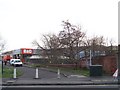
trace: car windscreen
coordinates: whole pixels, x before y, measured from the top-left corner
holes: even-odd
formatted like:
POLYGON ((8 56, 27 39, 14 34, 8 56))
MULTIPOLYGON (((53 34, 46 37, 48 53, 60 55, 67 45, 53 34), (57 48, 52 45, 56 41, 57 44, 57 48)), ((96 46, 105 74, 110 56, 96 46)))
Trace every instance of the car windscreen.
POLYGON ((16 61, 14 62, 22 62, 18 60, 16 61))

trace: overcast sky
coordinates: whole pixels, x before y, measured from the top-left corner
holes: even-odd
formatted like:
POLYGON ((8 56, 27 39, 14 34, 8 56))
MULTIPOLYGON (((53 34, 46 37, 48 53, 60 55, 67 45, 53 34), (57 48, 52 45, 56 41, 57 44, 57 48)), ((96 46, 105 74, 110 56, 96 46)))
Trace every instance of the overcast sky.
POLYGON ((62 31, 62 27, 61 25, 63 20, 68 20, 72 23, 81 26, 83 31, 87 32, 88 37, 89 36, 98 35, 98 36, 102 35, 106 38, 113 39, 117 44, 118 40, 118 1, 120 0, 0 0, 0 34, 4 40, 6 40, 7 45, 6 46, 6 50, 10 50, 22 48, 33 48, 31 42, 36 39, 38 40, 41 36, 42 34, 51 33, 58 33, 61 29, 62 31))

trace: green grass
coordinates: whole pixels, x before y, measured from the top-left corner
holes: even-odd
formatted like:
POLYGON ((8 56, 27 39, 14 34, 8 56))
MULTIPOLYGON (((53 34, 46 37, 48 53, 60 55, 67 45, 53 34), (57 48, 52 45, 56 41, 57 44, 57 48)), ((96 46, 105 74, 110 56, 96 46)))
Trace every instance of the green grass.
POLYGON ((34 64, 30 66, 34 67, 46 67, 46 65, 38 64, 34 64))
MULTIPOLYGON (((2 78, 12 78, 13 76, 14 68, 13 67, 7 68, 9 67, 4 67, 3 69, 3 73, 2 78)), ((17 77, 22 75, 24 73, 22 71, 18 70, 17 69, 17 74, 16 72, 17 77)))
MULTIPOLYGON (((89 70, 87 69, 82 69, 78 68, 78 69, 71 68, 67 68, 59 67, 52 67, 52 69, 55 69, 56 68, 57 71, 58 68, 62 71, 61 72, 65 73, 63 72, 69 72, 75 74, 87 76, 89 76, 89 70)), ((50 67, 49 66, 49 68, 50 68, 50 67)))

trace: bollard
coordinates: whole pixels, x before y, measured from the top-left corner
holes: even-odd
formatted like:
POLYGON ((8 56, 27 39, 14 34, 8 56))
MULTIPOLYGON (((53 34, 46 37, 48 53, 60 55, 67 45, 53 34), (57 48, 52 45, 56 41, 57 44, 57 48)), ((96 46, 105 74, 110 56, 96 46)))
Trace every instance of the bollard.
POLYGON ((36 79, 38 79, 39 78, 38 73, 38 68, 36 68, 35 80, 36 79))
POLYGON ((14 68, 14 71, 13 78, 16 79, 16 68, 14 68))
POLYGON ((60 79, 60 70, 58 68, 57 78, 60 79))

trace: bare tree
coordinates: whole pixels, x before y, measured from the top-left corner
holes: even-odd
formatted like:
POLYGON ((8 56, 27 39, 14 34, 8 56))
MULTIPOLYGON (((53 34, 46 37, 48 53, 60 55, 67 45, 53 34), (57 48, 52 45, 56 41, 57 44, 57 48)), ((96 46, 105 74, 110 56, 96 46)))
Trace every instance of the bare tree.
POLYGON ((72 25, 68 20, 66 21, 61 22, 63 23, 62 26, 63 26, 63 30, 61 31, 60 31, 59 35, 59 39, 62 46, 62 48, 66 48, 64 50, 65 56, 69 57, 69 59, 71 62, 72 63, 76 63, 77 65, 77 61, 79 58, 79 53, 81 49, 82 48, 80 48, 82 44, 83 46, 83 38, 84 38, 86 34, 85 33, 81 31, 81 27, 76 25, 72 25))
POLYGON ((63 30, 58 33, 58 35, 53 34, 49 34, 43 35, 43 46, 40 45, 37 41, 33 41, 33 44, 37 46, 44 51, 44 55, 48 57, 50 61, 52 61, 54 63, 60 63, 59 61, 61 57, 67 57, 68 60, 69 58, 69 63, 75 63, 77 64, 78 59, 79 61, 79 52, 81 51, 85 51, 86 58, 90 49, 91 51, 92 49, 93 57, 95 56, 95 52, 98 51, 100 55, 101 53, 101 52, 106 50, 106 46, 105 48, 106 43, 104 37, 102 36, 95 36, 91 38, 89 38, 87 37, 85 32, 82 32, 82 30, 80 26, 79 25, 75 25, 71 24, 68 20, 66 21, 62 21, 63 30))
POLYGON ((64 30, 60 31, 58 35, 52 34, 43 35, 43 41, 44 45, 43 43, 44 46, 38 45, 40 44, 35 41, 33 43, 46 52, 45 54, 49 57, 50 60, 59 62, 58 59, 62 56, 68 57, 70 62, 72 63, 76 62, 79 58, 79 54, 77 53, 79 53, 81 49, 80 48, 82 44, 83 46, 83 38, 84 38, 86 34, 85 33, 81 31, 81 27, 76 25, 72 25, 69 21, 63 21, 62 23, 63 29, 64 30))
POLYGON ((42 47, 36 40, 34 41, 33 42, 34 45, 38 46, 38 48, 42 49, 44 53, 43 52, 43 56, 47 57, 50 61, 55 63, 56 62, 58 61, 59 53, 58 49, 60 48, 59 38, 54 34, 45 34, 47 35, 43 35, 43 41, 42 39, 43 45, 42 47))
MULTIPOLYGON (((94 57, 97 51, 98 56, 99 55, 107 50, 106 46, 106 42, 104 37, 102 36, 95 36, 91 38, 86 38, 86 40, 84 40, 84 45, 86 48, 86 50, 90 50, 88 51, 92 50, 92 53, 93 57, 94 57)), ((86 53, 86 55, 87 55, 87 54, 86 53)))
POLYGON ((110 54, 114 54, 114 46, 112 45, 116 42, 112 39, 109 40, 110 46, 110 50, 109 48, 110 54))

